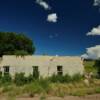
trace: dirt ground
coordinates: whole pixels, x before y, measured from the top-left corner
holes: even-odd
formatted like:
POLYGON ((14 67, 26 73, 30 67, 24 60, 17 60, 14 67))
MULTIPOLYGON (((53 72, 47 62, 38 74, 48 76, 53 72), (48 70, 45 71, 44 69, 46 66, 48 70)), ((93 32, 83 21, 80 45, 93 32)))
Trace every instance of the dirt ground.
MULTIPOLYGON (((100 100, 100 94, 95 94, 97 95, 92 95, 80 97, 74 96, 67 96, 62 98, 60 97, 53 97, 49 96, 51 97, 46 97, 46 99, 41 99, 39 98, 41 97, 37 96, 33 98, 24 97, 22 98, 17 98, 13 100, 100 100)), ((10 99, 6 99, 3 97, 1 97, 0 100, 10 100, 10 99)), ((11 100, 12 100, 13 99, 11 99, 11 100)))

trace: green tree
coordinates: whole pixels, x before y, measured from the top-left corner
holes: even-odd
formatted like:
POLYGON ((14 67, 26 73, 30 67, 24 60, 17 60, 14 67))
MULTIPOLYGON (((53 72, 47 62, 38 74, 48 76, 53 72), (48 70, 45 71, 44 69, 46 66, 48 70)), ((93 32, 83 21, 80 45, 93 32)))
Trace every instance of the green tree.
POLYGON ((26 54, 32 55, 35 51, 35 47, 32 40, 23 34, 19 34, 12 32, 0 32, 0 56, 7 55, 17 55, 15 54, 20 55, 20 54, 25 55, 23 54, 27 55, 26 54))
POLYGON ((100 78, 100 59, 98 60, 96 60, 95 63, 94 67, 98 68, 97 69, 99 78, 100 78))

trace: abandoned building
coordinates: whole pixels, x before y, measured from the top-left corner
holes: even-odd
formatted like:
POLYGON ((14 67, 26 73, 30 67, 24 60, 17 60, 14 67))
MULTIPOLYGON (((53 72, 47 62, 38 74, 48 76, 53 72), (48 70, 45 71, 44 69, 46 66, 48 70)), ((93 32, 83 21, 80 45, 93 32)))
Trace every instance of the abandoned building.
POLYGON ((7 55, 3 56, 0 60, 0 71, 2 71, 2 73, 6 72, 11 74, 12 77, 13 75, 14 77, 15 73, 19 73, 24 72, 26 76, 27 75, 32 74, 34 69, 39 71, 39 75, 45 77, 50 76, 54 74, 66 75, 65 74, 73 75, 78 73, 83 74, 84 70, 83 61, 82 62, 81 57, 77 57, 63 56, 22 56, 24 57, 18 56, 19 57, 12 55, 7 55))

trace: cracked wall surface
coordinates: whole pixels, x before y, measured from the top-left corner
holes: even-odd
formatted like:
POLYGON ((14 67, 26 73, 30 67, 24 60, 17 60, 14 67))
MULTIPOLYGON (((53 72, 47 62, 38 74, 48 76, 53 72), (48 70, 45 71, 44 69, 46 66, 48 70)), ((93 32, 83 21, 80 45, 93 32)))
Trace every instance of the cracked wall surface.
POLYGON ((28 75, 33 73, 33 67, 31 66, 38 66, 40 75, 41 76, 45 77, 50 76, 53 74, 57 74, 57 66, 62 66, 63 70, 63 75, 67 74, 72 75, 79 73, 82 74, 84 73, 84 69, 83 62, 81 59, 81 57, 62 56, 23 56, 25 57, 10 55, 7 55, 3 56, 2 60, 0 60, 0 69, 3 73, 4 72, 4 68, 2 67, 7 66, 9 66, 10 70, 10 73, 13 77, 15 74, 16 73, 25 72, 25 75, 28 75))

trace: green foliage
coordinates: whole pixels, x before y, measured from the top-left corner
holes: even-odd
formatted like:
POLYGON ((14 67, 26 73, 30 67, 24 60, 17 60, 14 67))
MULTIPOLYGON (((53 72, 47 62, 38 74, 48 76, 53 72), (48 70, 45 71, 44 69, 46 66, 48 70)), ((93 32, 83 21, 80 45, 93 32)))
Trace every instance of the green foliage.
POLYGON ((97 72, 98 76, 96 77, 100 78, 100 60, 96 60, 95 63, 94 67, 97 68, 97 72))
POLYGON ((91 72, 96 73, 96 68, 94 67, 95 63, 95 61, 84 61, 85 72, 90 73, 91 72))
POLYGON ((56 83, 56 82, 63 83, 65 82, 64 78, 65 80, 65 77, 61 75, 56 75, 54 74, 49 78, 51 82, 56 83))
POLYGON ((32 83, 30 82, 34 81, 34 79, 32 74, 30 74, 27 78, 27 83, 32 83))
MULTIPOLYGON (((44 78, 40 77, 39 79, 35 80, 34 81, 33 75, 29 75, 27 78, 24 74, 25 73, 19 73, 19 74, 17 73, 14 80, 15 84, 13 83, 14 84, 9 83, 11 84, 0 85, 2 86, 2 91, 0 93, 2 92, 3 93, 7 93, 10 97, 14 96, 12 97, 20 96, 24 94, 26 94, 30 96, 30 97, 34 97, 36 93, 37 94, 42 95, 44 96, 40 98, 43 99, 45 99, 44 95, 45 97, 47 94, 52 95, 63 97, 66 95, 82 96, 96 93, 100 93, 100 80, 96 79, 93 83, 90 83, 89 87, 85 86, 82 80, 81 82, 82 77, 83 78, 80 74, 75 74, 77 75, 71 76, 67 75, 67 74, 63 76, 57 75, 53 75, 53 76, 48 78, 44 78)), ((10 74, 6 74, 5 72, 5 76, 10 74)), ((4 84, 3 82, 2 84, 4 84)))
POLYGON ((95 90, 96 93, 100 93, 100 87, 97 87, 95 90))
POLYGON ((79 74, 74 74, 76 75, 71 76, 67 74, 63 76, 61 75, 53 75, 50 77, 50 81, 56 83, 56 82, 63 83, 67 83, 72 82, 81 81, 83 77, 83 76, 79 74))
POLYGON ((83 76, 78 73, 72 76, 72 80, 70 81, 74 82, 77 82, 82 80, 83 78, 83 76))
POLYGON ((38 81, 37 79, 37 83, 46 91, 44 92, 49 92, 50 86, 49 88, 50 80, 47 78, 43 78, 41 77, 38 81))
POLYGON ((4 73, 4 75, 1 80, 2 83, 7 83, 8 84, 12 82, 12 79, 9 73, 4 73))
POLYGON ((46 96, 44 95, 43 94, 40 98, 40 100, 46 100, 46 96))
POLYGON ((53 74, 50 78, 50 81, 56 83, 56 82, 63 83, 65 82, 64 78, 65 80, 65 77, 61 75, 57 75, 53 74))
POLYGON ((57 80, 57 76, 54 74, 50 77, 49 78, 50 81, 55 83, 55 82, 59 81, 57 80))
POLYGON ((27 82, 27 78, 25 77, 25 73, 17 73, 16 72, 14 81, 17 86, 21 86, 26 84, 27 82))
POLYGON ((21 55, 26 54, 24 55, 29 54, 33 54, 35 50, 34 44, 33 43, 31 39, 27 37, 23 34, 19 34, 12 32, 0 32, 0 56, 7 55, 13 55, 18 54, 16 55, 21 55))
POLYGON ((64 77, 63 75, 64 81, 64 82, 68 83, 72 81, 71 75, 70 77, 67 73, 64 77))
POLYGON ((0 81, 2 78, 2 71, 0 71, 0 81))
POLYGON ((16 50, 15 53, 16 56, 21 56, 19 55, 23 56, 28 55, 28 52, 23 50, 16 50))
POLYGON ((23 92, 24 90, 24 92, 29 94, 30 97, 33 97, 34 95, 35 94, 39 93, 37 94, 44 93, 48 93, 50 89, 49 83, 50 84, 49 80, 47 79, 40 78, 39 80, 35 80, 29 84, 25 85, 23 92))
POLYGON ((32 82, 32 83, 25 86, 23 90, 25 93, 28 93, 30 97, 33 97, 35 93, 40 93, 44 90, 43 89, 39 84, 37 81, 36 81, 32 82))

